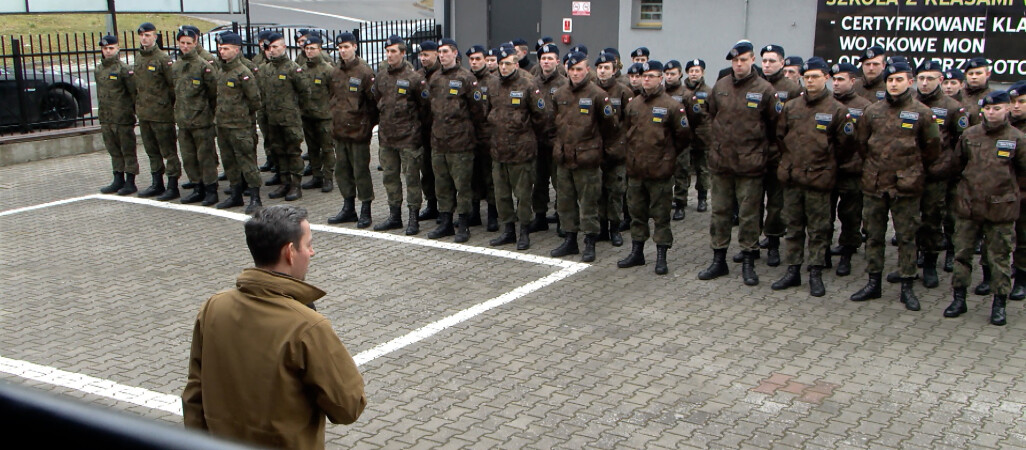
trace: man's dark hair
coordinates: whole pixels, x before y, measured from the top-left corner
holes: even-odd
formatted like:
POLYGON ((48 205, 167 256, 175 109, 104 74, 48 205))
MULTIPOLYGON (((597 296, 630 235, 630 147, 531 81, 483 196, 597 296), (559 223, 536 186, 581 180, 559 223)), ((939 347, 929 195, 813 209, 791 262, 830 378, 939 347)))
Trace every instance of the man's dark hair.
POLYGON ((256 266, 260 267, 273 265, 279 262, 281 248, 291 242, 298 246, 302 237, 301 222, 307 219, 307 211, 301 207, 286 205, 276 205, 263 209, 255 214, 245 224, 246 241, 256 266))

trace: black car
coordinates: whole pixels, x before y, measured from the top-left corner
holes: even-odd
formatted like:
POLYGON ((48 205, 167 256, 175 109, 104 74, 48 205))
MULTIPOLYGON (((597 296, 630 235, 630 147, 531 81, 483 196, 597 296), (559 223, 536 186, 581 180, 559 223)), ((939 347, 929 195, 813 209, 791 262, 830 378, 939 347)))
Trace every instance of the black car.
MULTIPOLYGON (((92 111, 89 83, 85 80, 61 72, 27 70, 25 76, 26 120, 33 128, 64 128, 72 126, 79 117, 91 115, 92 111)), ((21 124, 22 107, 19 99, 17 85, 13 71, 8 68, 0 67, 0 106, 0 127, 6 128, 21 124)))

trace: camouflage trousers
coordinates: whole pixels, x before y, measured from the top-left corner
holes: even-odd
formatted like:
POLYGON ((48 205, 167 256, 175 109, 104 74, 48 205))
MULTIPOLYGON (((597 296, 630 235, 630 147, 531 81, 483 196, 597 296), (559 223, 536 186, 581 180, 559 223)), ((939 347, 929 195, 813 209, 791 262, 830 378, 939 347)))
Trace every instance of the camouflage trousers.
MULTIPOLYGON (((838 173, 835 186, 831 205, 836 205, 836 209, 831 208, 831 226, 832 228, 836 217, 841 223, 838 241, 839 245, 855 248, 862 246, 863 242, 862 228, 863 194, 861 187, 861 174, 838 173)), ((833 235, 833 227, 830 234, 833 235)))
POLYGON ((388 203, 390 207, 401 207, 403 200, 403 178, 406 182, 406 198, 408 207, 420 209, 423 201, 420 173, 424 151, 420 148, 400 148, 383 146, 379 144, 379 161, 383 170, 382 182, 385 190, 388 203))
POLYGON ((557 210, 562 230, 569 232, 576 232, 580 231, 586 234, 598 234, 600 230, 598 208, 602 185, 602 173, 600 168, 582 169, 584 168, 570 169, 556 164, 556 180, 557 210))
POLYGON ((499 222, 503 224, 513 223, 518 221, 522 224, 527 224, 533 219, 534 213, 532 201, 534 178, 536 174, 536 162, 532 160, 524 163, 504 163, 492 161, 491 177, 494 182, 494 200, 497 210, 499 222))
POLYGON ((435 152, 432 156, 432 166, 435 177, 435 191, 438 203, 438 211, 443 212, 461 214, 470 214, 473 200, 472 185, 472 179, 474 160, 474 152, 465 152, 447 153, 435 152))
POLYGON ((317 119, 303 116, 302 120, 305 140, 312 172, 312 176, 330 180, 334 175, 334 169, 336 162, 332 132, 332 119, 317 119))
POLYGON ((551 180, 554 189, 557 182, 553 166, 553 146, 538 142, 538 152, 536 160, 536 171, 535 182, 532 199, 533 203, 533 208, 535 212, 544 214, 548 211, 550 199, 549 184, 551 180))
MULTIPOLYGON (((492 170, 493 166, 489 148, 487 144, 482 144, 475 147, 475 151, 474 168, 472 178, 472 186, 474 194, 474 201, 479 202, 484 199, 490 204, 495 204, 495 190, 492 170)), ((533 188, 533 177, 532 179, 532 190, 533 188)), ((532 162, 532 168, 534 163, 532 162)))
POLYGON ((699 148, 692 146, 684 151, 678 159, 678 171, 675 182, 680 186, 675 194, 674 200, 686 207, 687 201, 688 191, 692 185, 692 173, 695 179, 695 187, 700 195, 708 192, 711 188, 711 182, 707 158, 707 150, 704 148, 699 148))
POLYGON ((989 266, 991 273, 991 284, 993 295, 1007 295, 1010 290, 1010 257, 1015 237, 1015 224, 1011 222, 1003 223, 997 223, 982 221, 976 221, 955 216, 955 233, 953 237, 953 243, 955 250, 955 261, 952 282, 952 288, 966 288, 971 284, 972 270, 972 264, 975 252, 975 244, 980 233, 984 235, 984 246, 986 250, 981 257, 983 263, 989 266))
POLYGON ((374 197, 373 186, 370 173, 370 143, 335 139, 335 168, 334 173, 337 186, 343 198, 356 197, 362 202, 373 201, 374 197))
POLYGON ((783 189, 777 177, 777 162, 767 165, 763 181, 763 186, 765 194, 764 217, 762 228, 763 233, 767 236, 774 236, 779 237, 784 235, 785 231, 784 219, 782 213, 784 200, 783 199, 783 189))
POLYGON ((916 237, 917 247, 920 251, 935 253, 944 250, 942 245, 943 233, 943 220, 948 208, 946 197, 949 182, 945 181, 927 181, 922 195, 920 199, 921 223, 916 237))
POLYGON ((676 167, 674 175, 674 189, 673 202, 675 205, 686 206, 690 184, 689 172, 691 161, 690 148, 682 152, 677 156, 676 167))
POLYGON ((919 197, 901 197, 893 198, 888 195, 877 197, 870 195, 864 195, 863 221, 867 232, 866 255, 868 263, 867 268, 867 273, 882 273, 884 269, 885 235, 887 230, 888 213, 890 213, 898 242, 898 270, 901 277, 906 278, 915 277, 917 273, 916 262, 916 252, 914 236, 920 225, 920 214, 919 197))
POLYGON ((137 141, 134 129, 135 125, 113 124, 101 124, 101 129, 102 137, 105 147, 111 157, 112 171, 133 174, 139 174, 139 168, 137 154, 137 141))
POLYGON ((753 251, 758 249, 758 241, 760 233, 760 212, 763 196, 763 177, 745 177, 713 174, 710 178, 712 182, 710 232, 711 246, 714 250, 728 249, 731 239, 733 207, 736 201, 739 207, 739 220, 738 243, 742 251, 753 251))
POLYGON ((143 121, 139 121, 139 126, 144 148, 149 160, 150 172, 157 173, 165 173, 170 178, 179 178, 181 174, 181 165, 177 148, 177 133, 174 123, 143 121))
POLYGON ((265 134, 270 155, 276 164, 281 175, 291 175, 297 180, 301 179, 304 164, 301 158, 303 137, 302 127, 268 124, 265 134))
POLYGON ((218 175, 218 163, 215 145, 216 131, 213 126, 198 128, 180 128, 178 136, 179 145, 181 150, 183 167, 190 181, 207 185, 216 183, 218 175))
POLYGON ((238 186, 244 181, 248 187, 260 187, 262 183, 256 161, 256 147, 255 134, 253 128, 235 128, 217 127, 217 139, 225 172, 231 185, 238 186))
POLYGON ((783 213, 786 224, 786 230, 784 252, 784 262, 789 265, 800 265, 804 263, 804 256, 806 235, 808 242, 809 261, 814 265, 823 265, 830 242, 830 232, 831 228, 830 213, 831 207, 829 191, 822 191, 796 186, 785 186, 783 192, 783 213))
POLYGON ((421 171, 421 185, 423 197, 429 201, 436 200, 435 178, 433 168, 432 150, 430 142, 430 133, 421 140, 425 143, 422 148, 423 153, 421 171))
POLYGON ((628 180, 627 189, 627 202, 628 210, 631 216, 631 237, 633 241, 644 242, 650 237, 650 231, 648 222, 651 218, 654 223, 654 231, 651 235, 657 245, 671 246, 673 242, 672 232, 670 228, 670 221, 672 206, 673 184, 673 177, 660 180, 640 180, 632 178, 628 180))
POLYGON ((624 194, 626 190, 626 167, 624 163, 614 164, 609 164, 603 163, 602 168, 602 190, 599 202, 598 212, 600 220, 607 220, 618 224, 622 219, 624 200, 624 194))
POLYGON ((1013 254, 1013 267, 1021 271, 1026 271, 1026 205, 1020 203, 1020 213, 1018 218, 1015 223, 1015 248, 1013 254))

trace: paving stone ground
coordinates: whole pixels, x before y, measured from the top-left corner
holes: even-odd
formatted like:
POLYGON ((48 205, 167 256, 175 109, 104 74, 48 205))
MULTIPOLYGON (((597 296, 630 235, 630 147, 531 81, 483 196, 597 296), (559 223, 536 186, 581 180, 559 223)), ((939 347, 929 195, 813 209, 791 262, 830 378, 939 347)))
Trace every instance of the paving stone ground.
MULTIPOLYGON (((847 298, 865 283, 863 254, 857 255, 852 277, 825 276, 827 297, 809 297, 806 287, 779 292, 768 288, 786 269, 758 263, 759 287, 743 286, 739 264, 730 263, 731 276, 702 283, 696 273, 709 263, 708 213, 697 213, 689 205, 686 221, 672 223, 676 243, 669 253, 670 274, 654 275, 654 245, 646 249, 649 266, 618 270, 614 263, 630 250, 599 243, 597 262, 579 273, 363 365, 369 407, 354 426, 328 426, 330 448, 552 448, 808 447, 996 448, 1026 447, 1025 316, 1022 302, 1009 302, 1009 326, 988 325, 990 299, 971 295, 970 312, 957 320, 940 315, 950 299, 950 275, 943 272, 941 288, 916 287, 924 310, 910 313, 897 301, 898 285, 884 285, 884 299, 857 304, 847 298)), ((250 264, 240 222, 208 215, 95 199, 0 216, 0 355, 178 396, 185 383, 191 326, 200 303, 213 292, 233 286, 238 271, 250 264)), ((317 232, 309 281, 330 293, 318 305, 354 355, 466 308, 558 271, 552 266, 363 237, 317 232)), ((97 153, 0 168, 0 211, 92 194, 109 181, 108 156, 97 153)), ((0 378, 172 424, 182 423, 178 415, 4 374, 0 378)), ((312 222, 322 224, 341 207, 340 194, 306 190, 300 204, 310 209, 312 222)), ((530 254, 544 256, 561 241, 553 231, 533 235, 530 254)), ((376 171, 374 220, 383 221, 388 210, 376 171)), ((482 247, 495 235, 475 226, 469 244, 482 247)), ((894 249, 888 248, 888 271, 897 262, 894 249)), ((140 188, 148 184, 149 174, 140 176, 140 188)))

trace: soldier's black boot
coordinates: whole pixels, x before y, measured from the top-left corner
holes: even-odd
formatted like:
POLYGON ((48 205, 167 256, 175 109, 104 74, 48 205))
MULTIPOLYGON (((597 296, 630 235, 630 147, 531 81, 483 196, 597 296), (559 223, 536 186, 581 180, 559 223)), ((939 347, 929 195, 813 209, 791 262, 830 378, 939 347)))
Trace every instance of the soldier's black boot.
POLYGON ((168 201, 176 199, 180 197, 180 194, 178 184, 178 178, 173 178, 169 177, 167 183, 166 189, 164 189, 163 193, 157 197, 157 200, 164 201, 168 201))
POLYGON ((619 247, 623 245, 624 241, 620 231, 617 224, 613 221, 609 221, 609 233, 611 245, 615 247, 619 247))
POLYGON ((502 233, 497 237, 489 241, 489 246, 497 246, 509 244, 516 242, 517 237, 516 234, 515 223, 512 222, 504 224, 502 233))
POLYGON ((455 231, 453 225, 453 213, 449 212, 439 212, 440 222, 435 229, 428 233, 427 237, 430 239, 438 239, 440 238, 454 235, 455 231))
POLYGON ((273 186, 282 184, 284 181, 280 171, 276 171, 271 178, 264 182, 264 186, 273 186))
POLYGON ((1013 285, 1008 299, 1017 301, 1026 299, 1026 272, 1018 269, 1013 269, 1013 285))
POLYGON ((117 192, 125 185, 125 173, 123 172, 113 171, 113 178, 112 183, 108 185, 101 188, 100 192, 104 194, 109 194, 117 192))
POLYGON ((311 176, 312 174, 312 170, 311 163, 307 162, 302 172, 302 176, 311 176))
POLYGON ((710 266, 703 270, 698 275, 699 280, 709 280, 729 274, 729 269, 726 263, 726 255, 727 249, 714 249, 714 257, 710 266))
POLYGON ((225 200, 216 205, 216 209, 225 209, 244 205, 243 193, 244 187, 241 185, 236 185, 231 187, 231 192, 225 200))
POLYGON ((765 236, 758 241, 758 245, 760 249, 765 249, 769 247, 769 236, 765 236))
POLYGON ((499 227, 498 222, 498 218, 496 205, 493 203, 488 203, 487 207, 486 226, 486 230, 490 232, 498 231, 499 227))
POLYGON ((414 207, 410 207, 409 210, 407 227, 405 231, 405 235, 416 235, 420 232, 419 225, 419 221, 418 217, 419 215, 418 208, 414 207))
POLYGON ((593 262, 596 257, 596 251, 595 247, 598 237, 597 235, 593 234, 585 234, 584 239, 584 249, 582 253, 582 262, 593 262))
POLYGON ((866 301, 872 299, 877 299, 882 296, 881 279, 881 273, 870 273, 868 282, 864 287, 849 297, 851 301, 866 301))
POLYGON ((992 325, 1002 326, 1006 324, 1006 297, 1003 295, 995 295, 993 300, 990 321, 992 325))
POLYGON ((361 209, 357 223, 356 227, 362 229, 368 227, 372 224, 371 209, 371 201, 363 201, 361 204, 361 209))
POLYGON ((403 228, 401 216, 401 206, 389 206, 389 215, 385 221, 374 226, 373 231, 384 231, 403 228))
POLYGON ((321 192, 326 193, 332 192, 334 188, 333 181, 331 177, 324 177, 322 186, 321 187, 321 192))
POLYGON ((975 287, 974 292, 977 295, 989 295, 991 292, 991 273, 989 265, 981 265, 981 269, 983 274, 983 278, 981 282, 975 287))
POLYGON ((783 277, 771 284, 771 290, 783 290, 792 287, 796 287, 801 285, 801 277, 800 273, 801 265, 789 265, 783 277))
POLYGON ((470 236, 469 226, 470 218, 470 214, 458 214, 458 223, 456 228, 454 242, 459 243, 464 243, 468 241, 470 236))
POLYGON ((546 221, 549 223, 554 223, 558 224, 559 222, 559 216, 558 212, 554 210, 552 214, 546 216, 546 221))
POLYGON ((248 194, 250 198, 250 204, 246 207, 245 212, 247 215, 251 215, 262 209, 262 204, 260 196, 260 187, 250 187, 248 190, 248 194))
POLYGON ((745 252, 744 258, 742 262, 742 278, 744 283, 749 286, 754 286, 759 284, 759 279, 756 273, 754 262, 755 259, 754 254, 758 252, 757 250, 755 251, 751 251, 745 252))
POLYGON ((516 242, 516 250, 525 250, 530 248, 530 231, 525 224, 520 223, 520 238, 516 242))
POLYGON ((943 266, 943 270, 949 273, 953 272, 954 257, 954 253, 953 249, 947 249, 945 252, 945 256, 943 266))
POLYGON ((205 195, 201 203, 202 206, 212 206, 218 203, 219 199, 218 192, 218 183, 214 182, 205 186, 205 195))
POLYGON ((816 297, 821 297, 825 295, 825 287, 822 278, 822 271, 823 267, 819 266, 811 266, 810 270, 809 283, 810 295, 816 297))
POLYGON ((180 187, 182 189, 195 189, 197 185, 197 183, 192 181, 191 178, 190 180, 186 182, 181 184, 180 187))
MULTIPOLYGON (((743 262, 746 251, 742 250, 735 254, 732 258, 733 262, 738 263, 743 262)), ((761 258, 761 250, 756 250, 751 253, 753 253, 756 260, 761 258)))
POLYGON ((437 200, 433 198, 427 198, 424 207, 419 213, 417 218, 421 221, 435 219, 439 217, 439 212, 437 209, 437 200))
POLYGON ((291 175, 285 175, 280 177, 281 181, 277 188, 276 188, 268 194, 268 199, 275 199, 285 197, 289 192, 291 186, 289 182, 291 179, 291 175))
POLYGON ((531 233, 534 233, 542 231, 547 231, 549 228, 548 222, 546 218, 545 213, 536 213, 534 219, 529 225, 529 229, 531 233))
POLYGON ((136 174, 126 173, 125 176, 125 183, 117 192, 118 195, 125 196, 137 192, 137 188, 135 182, 136 174))
POLYGON ((201 201, 205 198, 205 186, 201 183, 194 183, 192 193, 184 197, 180 200, 182 204, 188 204, 197 203, 201 201))
POLYGON ((708 210, 707 197, 707 191, 703 190, 699 190, 697 195, 697 199, 696 212, 705 212, 708 210))
POLYGON ((836 269, 836 276, 848 276, 851 272, 851 260, 852 256, 855 252, 855 248, 848 246, 842 246, 840 250, 840 257, 836 269))
POLYGON ((227 179, 227 173, 225 172, 223 172, 219 174, 217 178, 218 181, 226 181, 227 179))
POLYGON ((327 223, 332 224, 355 222, 357 221, 357 217, 355 209, 355 197, 345 197, 343 207, 338 214, 329 218, 327 223))
POLYGON ((664 275, 668 273, 667 258, 667 251, 670 247, 667 245, 657 245, 657 260, 654 269, 654 273, 658 275, 664 275))
POLYGON ((472 202, 472 208, 469 221, 469 226, 479 226, 483 224, 481 214, 480 200, 476 200, 472 202))
POLYGON ((938 254, 934 252, 924 252, 923 259, 923 273, 922 277, 923 281, 923 285, 927 288, 934 288, 939 286, 939 280, 937 272, 937 266, 938 254))
POLYGON ((685 216, 684 207, 681 202, 674 202, 674 206, 672 214, 672 221, 679 221, 684 220, 685 216))
POLYGON ((914 278, 902 278, 901 285, 900 301, 905 305, 906 309, 913 311, 920 311, 920 304, 918 299, 913 290, 914 282, 914 278))
POLYGON ((781 262, 779 250, 780 240, 779 236, 769 236, 767 239, 767 265, 771 267, 775 267, 779 266, 781 262))
POLYGON ((267 172, 272 171, 275 169, 275 165, 273 163, 271 159, 267 159, 264 164, 258 167, 259 171, 262 172, 267 172))
POLYGON ((837 256, 842 254, 843 248, 844 246, 838 244, 828 248, 828 252, 827 250, 829 256, 837 256))
POLYGON ((600 223, 600 230, 597 236, 597 241, 609 241, 609 221, 603 219, 599 221, 600 223))
POLYGON ((632 240, 632 249, 626 258, 622 259, 617 262, 617 266, 620 268, 627 268, 646 264, 643 251, 644 251, 645 241, 638 241, 632 240))
POLYGON ((563 242, 556 248, 549 252, 551 257, 562 257, 568 255, 580 253, 577 241, 577 232, 567 232, 563 242))
POLYGON ((302 188, 301 189, 302 176, 294 175, 290 175, 290 183, 288 184, 289 188, 284 197, 284 201, 293 201, 301 199, 303 195, 302 188))
POLYGON ((151 172, 152 181, 150 186, 139 193, 138 196, 144 198, 159 196, 165 192, 165 187, 163 179, 163 172, 151 172))
POLYGON ((623 218, 620 223, 618 227, 619 231, 623 232, 625 231, 629 231, 631 222, 631 217, 628 211, 626 200, 626 196, 623 197, 625 198, 622 214, 623 212, 623 218))
POLYGON ((955 318, 967 312, 966 298, 967 296, 967 288, 963 287, 959 288, 954 288, 953 295, 953 301, 944 311, 942 316, 949 318, 955 318))
POLYGON ((312 189, 321 188, 324 183, 323 177, 319 176, 314 176, 309 180, 301 184, 301 189, 312 189))

